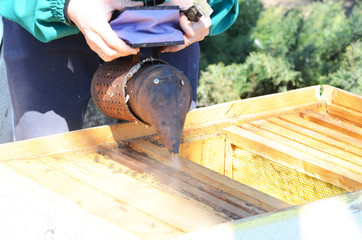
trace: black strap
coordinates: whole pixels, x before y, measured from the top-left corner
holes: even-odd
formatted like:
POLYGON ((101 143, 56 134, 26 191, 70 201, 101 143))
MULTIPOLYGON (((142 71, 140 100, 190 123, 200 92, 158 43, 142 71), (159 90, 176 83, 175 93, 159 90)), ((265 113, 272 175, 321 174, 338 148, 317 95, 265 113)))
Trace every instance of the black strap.
POLYGON ((189 21, 194 22, 198 22, 202 15, 195 6, 192 6, 185 10, 183 10, 181 11, 185 14, 189 21))
POLYGON ((149 1, 145 1, 145 6, 154 6, 159 5, 165 2, 165 0, 147 0, 149 1))
POLYGON ((63 12, 66 22, 70 25, 75 25, 70 19, 68 15, 68 7, 70 0, 65 0, 63 12))
MULTIPOLYGON (((3 31, 2 36, 0 36, 0 52, 1 52, 3 44, 3 37, 4 33, 3 31)), ((3 24, 1 15, 0 18, 0 23, 3 24)))

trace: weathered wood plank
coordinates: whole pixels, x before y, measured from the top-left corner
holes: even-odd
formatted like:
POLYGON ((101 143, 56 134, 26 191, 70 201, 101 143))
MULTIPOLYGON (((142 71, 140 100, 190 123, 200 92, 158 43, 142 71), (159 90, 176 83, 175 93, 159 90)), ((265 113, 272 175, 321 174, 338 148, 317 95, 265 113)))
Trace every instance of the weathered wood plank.
POLYGON ((305 111, 300 113, 300 116, 309 121, 331 129, 334 130, 338 131, 355 138, 361 140, 362 140, 362 128, 359 127, 344 121, 342 121, 342 119, 335 118, 330 116, 331 115, 317 113, 309 111, 305 111))
POLYGON ((72 154, 70 153, 55 161, 47 161, 46 164, 60 171, 65 172, 76 179, 129 205, 142 212, 155 218, 154 227, 158 220, 184 232, 188 232, 202 227, 209 226, 227 221, 226 219, 217 215, 210 209, 198 202, 186 199, 178 195, 171 191, 166 191, 159 188, 155 187, 157 180, 147 181, 145 176, 139 176, 137 180, 135 173, 121 165, 120 165, 109 159, 105 159, 97 154, 72 154), (93 158, 97 158, 95 163, 93 158), (126 172, 130 173, 127 176, 126 172))
POLYGON ((225 196, 221 190, 200 181, 180 171, 176 168, 169 167, 153 159, 139 155, 135 152, 120 150, 113 150, 111 151, 105 151, 105 154, 113 160, 118 162, 140 173, 147 173, 152 175, 165 186, 173 189, 187 196, 202 202, 207 205, 216 209, 221 209, 220 214, 224 214, 231 219, 237 219, 253 215, 249 208, 245 208, 237 203, 237 199, 232 196, 225 196))
POLYGON ((268 118, 267 121, 297 133, 328 145, 331 147, 329 148, 334 148, 342 150, 360 157, 362 157, 362 150, 357 148, 354 146, 345 142, 336 139, 331 137, 317 132, 300 126, 291 122, 286 121, 279 118, 268 118))
POLYGON ((293 115, 284 115, 280 116, 280 120, 281 119, 300 126, 301 127, 311 130, 329 137, 334 139, 351 145, 357 148, 357 149, 361 149, 358 153, 362 150, 362 140, 355 138, 335 130, 320 125, 313 122, 308 121, 304 119, 299 116, 293 115))
POLYGON ((357 126, 362 127, 362 112, 358 112, 354 110, 348 108, 333 104, 329 105, 328 106, 328 114, 331 115, 335 116, 347 122, 357 126))
POLYGON ((303 152, 264 137, 256 134, 251 131, 246 130, 233 126, 224 129, 225 133, 230 136, 232 143, 243 148, 277 162, 288 167, 292 168, 315 177, 351 191, 357 190, 362 188, 362 178, 361 174, 352 172, 347 169, 317 158, 313 158, 309 155, 303 152))
POLYGON ((298 105, 320 103, 320 86, 314 86, 301 89, 258 97, 225 103, 207 107, 189 112, 186 118, 185 127, 186 128, 199 125, 208 124, 214 122, 223 121, 240 116, 252 114, 259 114, 262 112, 276 110, 282 108, 296 108, 298 105))
POLYGON ((190 160, 198 163, 221 174, 223 174, 225 170, 225 136, 217 136, 201 140, 188 143, 182 143, 180 147, 180 155, 190 160))
POLYGON ((181 230, 158 220, 151 216, 135 208, 127 203, 122 201, 94 188, 94 187, 87 184, 76 179, 72 176, 50 166, 39 160, 33 160, 29 161, 11 161, 6 163, 7 166, 17 171, 20 175, 32 180, 53 191, 72 202, 77 204, 81 208, 86 210, 92 214, 105 219, 111 223, 143 239, 160 239, 160 232, 165 233, 164 238, 168 238, 182 233, 181 230))
POLYGON ((322 157, 322 155, 327 154, 332 155, 332 157, 325 155, 328 160, 333 162, 337 164, 340 162, 342 162, 342 166, 348 167, 343 162, 348 162, 354 164, 349 166, 355 168, 357 172, 362 171, 362 157, 350 153, 339 149, 335 147, 316 140, 307 136, 301 134, 297 131, 290 130, 281 125, 279 125, 272 123, 273 119, 269 119, 265 120, 261 120, 252 122, 251 124, 263 130, 263 131, 278 135, 293 142, 299 143, 301 145, 293 144, 290 145, 297 147, 302 150, 306 148, 311 148, 317 151, 308 151, 308 153, 314 152, 315 157, 322 157))
MULTIPOLYGON (((310 110, 316 112, 325 112, 327 107, 326 102, 314 102, 310 103, 287 107, 277 108, 278 105, 274 106, 275 109, 259 112, 247 114, 242 114, 238 116, 228 119, 218 119, 220 120, 209 119, 210 117, 207 109, 201 108, 191 111, 201 111, 205 113, 200 115, 200 117, 204 116, 210 120, 203 122, 198 125, 194 123, 188 124, 190 125, 185 124, 182 137, 182 143, 194 143, 196 144, 200 141, 222 135, 222 129, 229 126, 239 125, 243 123, 266 118, 277 117, 281 115, 294 114, 301 111, 310 110)), ((187 152, 192 154, 193 151, 200 151, 196 147, 192 147, 192 150, 188 150, 187 152)), ((249 104, 253 104, 251 101, 249 104)))
POLYGON ((130 123, 115 125, 98 127, 75 131, 27 140, 4 144, 0 144, 0 161, 15 159, 37 157, 37 158, 48 155, 71 151, 86 150, 94 150, 110 147, 114 147, 117 143, 117 141, 130 140, 128 139, 138 138, 155 134, 155 130, 142 124, 130 123))
MULTIPOLYGON (((177 166, 178 170, 219 189, 223 192, 240 199, 242 201, 246 202, 245 207, 252 209, 256 213, 263 209, 266 211, 272 211, 290 206, 290 205, 286 203, 238 182, 215 172, 180 156, 179 158, 180 162, 177 166), (254 208, 253 206, 260 208, 259 210, 254 208)), ((175 163, 170 160, 170 155, 166 149, 141 140, 130 143, 130 147, 155 159, 170 167, 174 168, 175 163)))
POLYGON ((1 191, 0 196, 0 210, 1 214, 0 221, 0 227, 1 239, 5 239, 50 240, 56 238, 62 239, 85 240, 97 240, 102 239, 113 240, 126 239, 135 240, 140 238, 118 227, 118 226, 79 207, 76 203, 72 202, 41 185, 20 175, 0 162, 0 187, 1 191))
POLYGON ((225 138, 225 168, 224 175, 232 179, 233 179, 233 164, 232 153, 233 153, 232 149, 232 145, 229 137, 227 135, 225 138))
POLYGON ((329 105, 334 104, 339 105, 358 112, 362 113, 362 96, 359 96, 351 93, 331 86, 325 85, 323 86, 323 90, 322 99, 323 99, 328 102, 329 105))
POLYGON ((250 124, 244 124, 240 126, 240 127, 246 130, 263 137, 272 141, 280 143, 284 146, 289 147, 302 152, 310 156, 311 161, 321 162, 317 165, 323 166, 332 171, 334 166, 338 168, 340 167, 346 170, 345 173, 346 173, 354 179, 360 179, 362 184, 362 167, 356 164, 348 162, 341 158, 335 157, 327 152, 324 152, 316 150, 309 145, 300 144, 299 142, 295 141, 295 139, 291 140, 285 136, 281 134, 276 134, 271 131, 270 132, 260 128, 253 126, 250 124), (328 167, 333 167, 329 169, 328 167))

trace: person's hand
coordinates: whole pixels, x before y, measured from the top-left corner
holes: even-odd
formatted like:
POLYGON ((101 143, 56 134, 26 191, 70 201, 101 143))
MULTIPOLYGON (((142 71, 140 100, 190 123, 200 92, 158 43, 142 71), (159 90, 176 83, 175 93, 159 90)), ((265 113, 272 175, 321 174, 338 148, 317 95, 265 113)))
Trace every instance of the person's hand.
POLYGON ((184 44, 182 45, 176 45, 163 47, 160 52, 175 52, 183 49, 195 42, 202 41, 209 33, 209 29, 211 25, 211 21, 210 17, 205 18, 207 17, 202 16, 199 20, 198 22, 190 22, 186 16, 187 15, 181 14, 179 24, 181 28, 184 33, 184 44))
POLYGON ((143 2, 138 2, 127 0, 70 0, 67 11, 69 18, 79 29, 83 34, 90 48, 95 52, 105 61, 109 61, 123 56, 134 55, 138 53, 139 49, 132 48, 117 36, 110 26, 109 21, 111 18, 113 11, 122 9, 127 6, 143 6, 143 2))
MULTIPOLYGON (((181 14, 179 24, 184 34, 184 44, 182 45, 167 46, 162 48, 160 52, 175 52, 181 50, 195 42, 202 41, 209 33, 209 29, 211 25, 211 21, 210 17, 202 16, 198 22, 193 22, 189 21, 185 14, 181 14)), ((161 5, 178 5, 181 10, 185 10, 194 5, 192 0, 169 0, 161 5)))

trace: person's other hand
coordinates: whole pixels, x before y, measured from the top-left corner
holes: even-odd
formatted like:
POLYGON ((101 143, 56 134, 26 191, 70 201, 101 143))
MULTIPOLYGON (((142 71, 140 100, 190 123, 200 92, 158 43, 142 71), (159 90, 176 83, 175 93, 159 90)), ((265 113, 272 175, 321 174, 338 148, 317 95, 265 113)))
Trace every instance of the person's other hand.
POLYGON ((211 25, 211 21, 210 17, 206 17, 202 16, 199 20, 198 22, 193 22, 189 21, 185 14, 181 14, 179 24, 181 28, 184 33, 184 44, 182 45, 167 46, 162 48, 160 52, 175 52, 183 49, 195 42, 202 41, 209 33, 209 29, 211 25))
MULTIPOLYGON (((193 22, 189 21, 185 14, 181 14, 179 24, 184 34, 184 45, 167 46, 162 48, 160 52, 175 52, 181 50, 195 42, 203 40, 209 33, 209 29, 211 25, 211 21, 210 17, 206 17, 202 16, 198 22, 193 22)), ((171 0, 162 4, 163 6, 170 5, 178 5, 181 10, 185 10, 192 6, 193 6, 193 0, 171 0)))
POLYGON ((138 2, 127 0, 70 0, 67 11, 69 18, 79 29, 83 34, 90 48, 95 52, 105 61, 109 61, 123 56, 134 55, 138 53, 139 49, 132 48, 117 36, 110 26, 109 21, 111 18, 113 11, 122 9, 127 6, 143 6, 143 2, 138 2))

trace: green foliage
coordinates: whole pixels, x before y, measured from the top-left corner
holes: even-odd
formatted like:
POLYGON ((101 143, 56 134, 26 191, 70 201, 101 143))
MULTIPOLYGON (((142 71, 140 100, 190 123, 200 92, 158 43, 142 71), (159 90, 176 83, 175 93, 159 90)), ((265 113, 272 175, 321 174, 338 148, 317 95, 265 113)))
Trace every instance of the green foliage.
POLYGON ((275 57, 262 53, 251 53, 249 57, 246 59, 245 63, 240 66, 241 72, 240 81, 234 83, 234 85, 239 91, 241 99, 242 98, 257 96, 276 92, 285 91, 290 88, 294 88, 301 82, 300 73, 293 70, 293 66, 282 57, 275 57))
POLYGON ((339 69, 335 72, 323 78, 326 83, 331 85, 348 91, 362 96, 362 43, 359 39, 358 41, 352 43, 347 47, 346 52, 343 57, 343 60, 341 64, 339 69))
POLYGON ((311 46, 314 50, 313 54, 316 55, 322 59, 328 59, 339 53, 350 43, 352 36, 352 31, 350 27, 349 22, 340 3, 327 2, 323 3, 319 2, 308 7, 311 12, 306 14, 301 31, 298 38, 298 50, 303 50, 311 46))
POLYGON ((216 36, 208 37, 200 43, 201 50, 200 65, 200 69, 203 70, 210 64, 222 62, 226 65, 237 62, 239 63, 245 61, 246 58, 251 50, 253 49, 252 44, 253 40, 248 36, 255 25, 260 13, 263 9, 263 5, 259 1, 251 0, 239 0, 239 16, 235 23, 224 33, 216 36))
POLYGON ((323 2, 313 4, 305 9, 305 16, 301 30, 298 36, 298 45, 296 51, 291 54, 292 58, 297 70, 302 72, 303 79, 310 85, 318 84, 321 76, 326 75, 336 70, 341 62, 339 57, 352 40, 352 30, 341 3, 335 3, 331 1, 323 2))
POLYGON ((200 101, 206 104, 216 103, 277 92, 319 84, 329 84, 362 95, 361 71, 362 67, 362 49, 361 45, 362 31, 362 1, 358 1, 349 17, 347 17, 341 3, 330 1, 317 2, 298 9, 269 8, 264 10, 258 0, 241 0, 240 5, 240 14, 235 24, 226 32, 218 36, 209 38, 201 44, 202 60, 201 72, 198 95, 200 101))
POLYGON ((300 83, 300 73, 293 71, 291 65, 282 58, 277 58, 261 53, 251 53, 244 64, 233 64, 225 66, 223 63, 209 65, 206 71, 201 72, 200 85, 198 89, 198 102, 203 105, 207 105, 235 100, 242 98, 251 97, 273 92, 284 91, 288 88, 294 87, 300 83))
POLYGON ((278 56, 287 57, 290 52, 295 48, 297 41, 297 36, 302 24, 302 16, 300 10, 286 10, 282 8, 270 8, 263 12, 260 17, 255 28, 253 30, 251 36, 254 40, 254 43, 256 46, 257 51, 264 52, 269 54, 273 56, 278 56))
POLYGON ((359 0, 353 9, 350 18, 350 28, 352 29, 353 35, 353 39, 354 41, 362 38, 362 1, 360 0, 359 0))
POLYGON ((210 105, 212 104, 226 102, 234 100, 239 99, 239 95, 238 91, 234 87, 234 82, 239 82, 240 74, 241 69, 238 64, 233 64, 225 66, 222 62, 218 64, 213 64, 208 66, 206 70, 201 72, 201 76, 198 89, 198 101, 200 105, 210 105))

